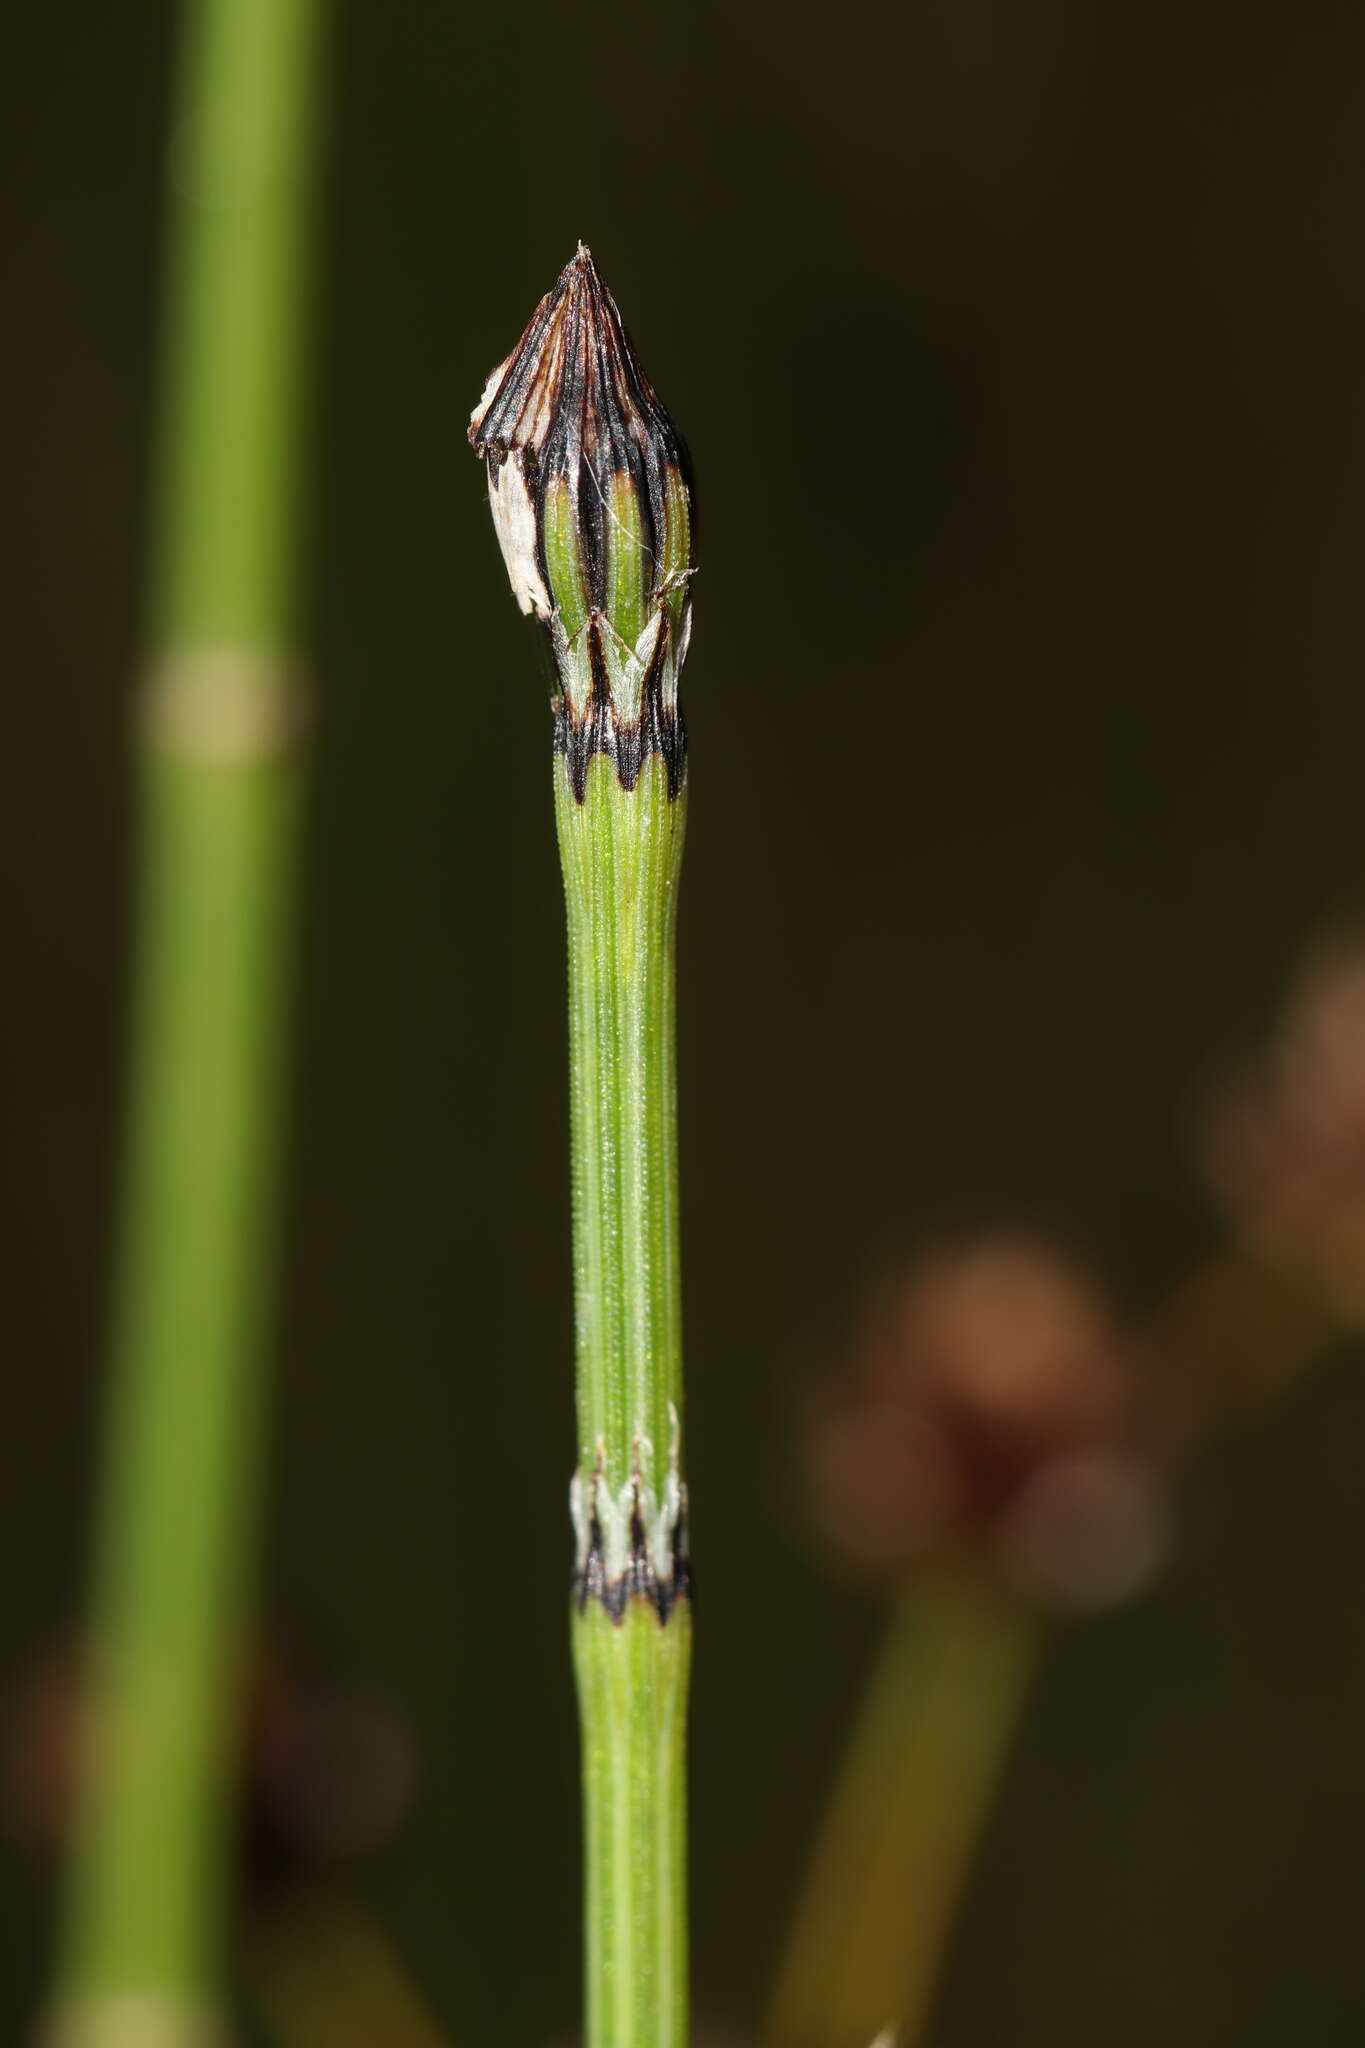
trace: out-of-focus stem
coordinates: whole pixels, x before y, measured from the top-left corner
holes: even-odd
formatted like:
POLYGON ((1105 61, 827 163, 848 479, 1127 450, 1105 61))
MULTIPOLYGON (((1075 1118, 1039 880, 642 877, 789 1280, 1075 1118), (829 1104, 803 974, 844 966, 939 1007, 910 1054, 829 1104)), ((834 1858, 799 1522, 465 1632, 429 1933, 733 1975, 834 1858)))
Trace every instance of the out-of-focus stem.
POLYGON ((339 1892, 311 1891, 299 1899, 284 1901, 257 1915, 246 1940, 247 1993, 275 2048, 452 2048, 451 2036, 439 2029, 379 1921, 358 1902, 339 1892))
POLYGON ((263 1358, 269 1310, 281 1061, 297 796, 290 651, 303 283, 319 0, 201 0, 187 11, 170 173, 169 263, 149 677, 143 700, 139 886, 126 1148, 115 1268, 111 1370, 90 1638, 87 1727, 53 2038, 83 2048, 175 2048, 213 2038, 220 1936, 232 1843, 231 1789, 238 1732, 238 1634, 256 1516, 263 1358))
MULTIPOLYGON (((768 2029, 768 2048, 858 2048, 877 2027, 892 2023, 898 2048, 915 2048, 925 2034, 942 1950, 1047 1626, 1039 1616, 1014 1605, 985 1578, 919 1581, 903 1598, 888 1630, 815 1851, 780 1973, 768 2029)), ((1150 1318, 1143 1336, 1156 1387, 1154 1441, 1173 1457, 1217 1423, 1268 1405, 1291 1389, 1331 1338, 1333 1326, 1325 1305, 1298 1279, 1229 1249, 1198 1267, 1150 1318)))
POLYGON ((1160 1409, 1173 1413, 1173 1430, 1199 1437, 1212 1427, 1258 1411, 1286 1396, 1333 1339, 1338 1327, 1322 1294, 1301 1276, 1255 1259, 1237 1248, 1228 1248, 1197 1266, 1148 1319, 1143 1344, 1157 1378, 1160 1409))
POLYGON ((1043 1629, 1037 1619, 965 1576, 926 1582, 903 1598, 886 1638, 823 1824, 781 1968, 766 2034, 768 2048, 863 2048, 887 2027, 900 2048, 912 2048, 923 2036, 947 1932, 1037 1659, 1043 1629))

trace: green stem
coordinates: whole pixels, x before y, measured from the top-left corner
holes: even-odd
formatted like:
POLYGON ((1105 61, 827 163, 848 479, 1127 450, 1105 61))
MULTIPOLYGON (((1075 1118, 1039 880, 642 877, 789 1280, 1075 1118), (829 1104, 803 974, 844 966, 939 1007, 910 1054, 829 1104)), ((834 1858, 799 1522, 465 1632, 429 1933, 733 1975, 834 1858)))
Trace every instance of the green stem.
POLYGON ((454 2048, 452 2037, 436 2023, 378 1914, 357 1898, 315 1882, 275 1894, 254 1915, 246 1931, 244 1969, 250 2005, 271 2048, 454 2048))
POLYGON ((579 1543, 579 1592, 573 1628, 582 1731, 586 1874, 586 2048, 683 2048, 687 2031, 685 1811, 685 1722, 691 1624, 682 1559, 685 1531, 678 1452, 681 1405, 681 1327, 678 1251, 674 1023, 674 914, 686 796, 670 796, 665 761, 653 753, 628 792, 607 756, 591 758, 582 801, 576 800, 564 762, 556 761, 556 806, 568 912, 579 1465, 576 1500, 579 1543))
POLYGON ((685 1731, 690 1622, 684 1602, 663 1626, 643 1602, 631 1602, 619 1623, 595 1602, 574 1618, 574 1653, 582 1723, 585 1826, 585 2040, 589 2048, 682 2048, 687 2039, 687 1977, 685 1731))
POLYGON ((766 2037, 770 2048, 861 2048, 889 2027, 899 2048, 914 2048, 923 2038, 954 1913, 1035 1668, 1042 1632, 1034 1616, 967 1577, 922 1585, 904 1598, 891 1623, 822 1827, 781 1969, 766 2037))
POLYGON ((97 1518, 87 1745, 75 1823, 55 2038, 84 2047, 176 2048, 211 2037, 233 1834, 232 1779, 240 1733, 241 1632, 256 1514, 298 774, 289 756, 296 721, 289 668, 303 255, 311 142, 317 0, 203 0, 188 14, 173 168, 153 646, 143 725, 141 863, 125 1170, 116 1259, 107 1441, 97 1518))

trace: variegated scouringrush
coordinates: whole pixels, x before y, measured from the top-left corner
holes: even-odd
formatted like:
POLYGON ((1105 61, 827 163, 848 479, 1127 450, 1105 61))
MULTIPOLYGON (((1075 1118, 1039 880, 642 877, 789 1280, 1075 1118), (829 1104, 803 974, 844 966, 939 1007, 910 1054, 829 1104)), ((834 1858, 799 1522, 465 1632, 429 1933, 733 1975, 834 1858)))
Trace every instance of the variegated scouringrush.
POLYGON ((643 371, 611 295, 582 244, 508 356, 491 375, 470 421, 470 442, 486 464, 493 521, 517 605, 545 629, 554 666, 555 807, 568 922, 578 1468, 571 1487, 573 1644, 582 1728, 586 1902, 586 2048, 683 2048, 687 2040, 685 1733, 691 1630, 686 1488, 681 1468, 682 1390, 674 1036, 674 923, 686 808, 686 741, 677 688, 690 637, 694 521, 690 469, 684 442, 643 371))

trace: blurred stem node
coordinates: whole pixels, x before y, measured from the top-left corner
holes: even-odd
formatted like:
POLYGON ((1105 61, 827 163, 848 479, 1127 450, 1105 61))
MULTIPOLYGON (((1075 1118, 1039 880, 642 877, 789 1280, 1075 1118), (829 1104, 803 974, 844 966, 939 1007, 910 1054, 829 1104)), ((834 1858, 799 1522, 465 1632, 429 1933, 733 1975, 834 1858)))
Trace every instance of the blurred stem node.
POLYGON ((241 1628, 254 1549, 298 791, 292 752, 300 716, 291 660, 299 381, 320 0, 195 0, 184 9, 172 171, 149 670, 141 714, 140 863, 126 1139, 115 1261, 112 1348, 89 1651, 88 1712, 52 2039, 66 2048, 199 2048, 215 2036, 220 1956, 235 1828, 232 1808, 242 1673, 241 1628))

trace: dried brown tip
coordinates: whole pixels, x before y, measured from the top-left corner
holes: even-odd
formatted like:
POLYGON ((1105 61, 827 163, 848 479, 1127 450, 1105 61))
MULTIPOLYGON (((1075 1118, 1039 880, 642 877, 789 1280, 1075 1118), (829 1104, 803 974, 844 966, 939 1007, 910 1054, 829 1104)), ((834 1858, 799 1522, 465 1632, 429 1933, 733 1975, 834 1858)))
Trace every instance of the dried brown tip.
POLYGON ((548 621, 556 609, 567 610, 580 593, 557 589, 555 571, 546 554, 546 497, 551 487, 562 486, 581 555, 583 611, 608 609, 608 576, 613 539, 613 490, 628 481, 640 508, 639 544, 650 563, 661 566, 669 555, 670 488, 690 491, 690 464, 682 438, 644 373, 614 297, 603 282, 589 251, 580 241, 577 252, 539 304, 514 350, 491 374, 470 419, 470 446, 487 463, 492 508, 513 588, 521 608, 548 621))

